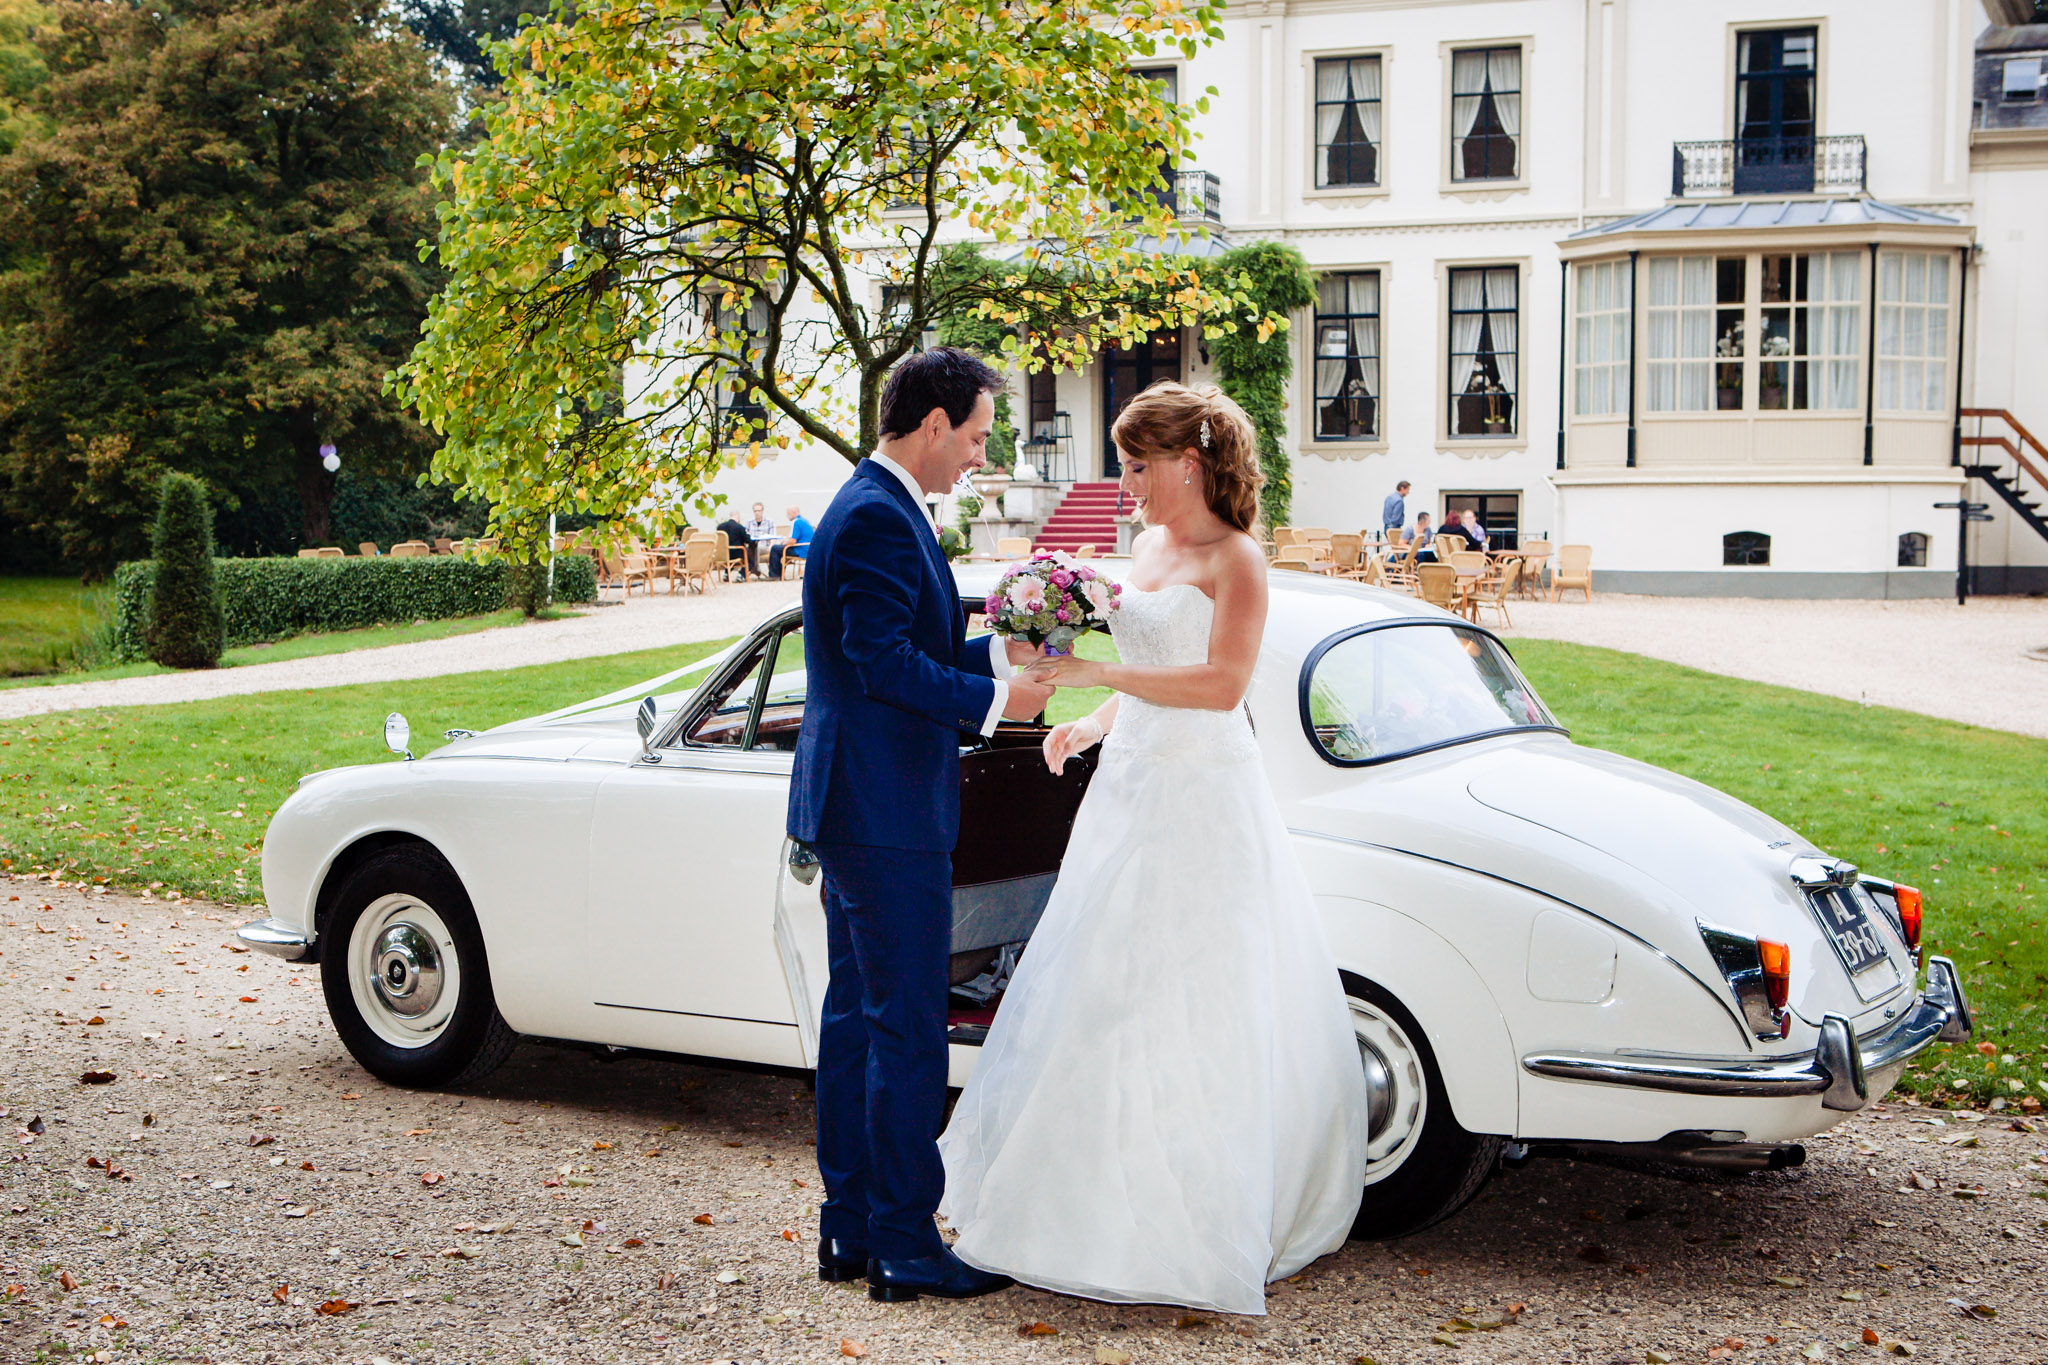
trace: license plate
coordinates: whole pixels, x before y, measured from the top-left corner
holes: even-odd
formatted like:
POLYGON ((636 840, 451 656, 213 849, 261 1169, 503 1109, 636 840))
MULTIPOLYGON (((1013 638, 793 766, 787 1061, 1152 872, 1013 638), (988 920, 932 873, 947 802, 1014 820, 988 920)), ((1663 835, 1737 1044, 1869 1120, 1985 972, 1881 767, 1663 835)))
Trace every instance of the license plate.
POLYGON ((1866 913, 1863 905, 1845 888, 1815 894, 1813 899, 1821 921, 1846 969, 1853 976, 1885 963, 1887 956, 1877 929, 1866 913))

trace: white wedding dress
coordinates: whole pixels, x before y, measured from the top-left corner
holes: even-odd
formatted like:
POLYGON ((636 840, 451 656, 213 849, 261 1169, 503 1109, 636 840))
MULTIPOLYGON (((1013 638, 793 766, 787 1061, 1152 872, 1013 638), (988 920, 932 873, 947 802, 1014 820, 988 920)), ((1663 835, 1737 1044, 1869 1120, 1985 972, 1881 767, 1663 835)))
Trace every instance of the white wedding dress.
MULTIPOLYGON (((1265 1286, 1344 1244, 1359 1205, 1365 1173, 1366 1095, 1359 1055, 1333 957, 1277 808, 1245 712, 1162 708, 1125 695, 1077 817, 1055 890, 1020 962, 940 1145, 947 1177, 941 1217, 961 1234, 954 1250, 970 1264, 1051 1290, 1111 1301, 1167 1303, 1262 1315, 1265 1286)), ((1127 588, 1111 625, 1122 659, 1136 665, 1189 665, 1207 659, 1214 603, 1193 584, 1150 592, 1127 588)))

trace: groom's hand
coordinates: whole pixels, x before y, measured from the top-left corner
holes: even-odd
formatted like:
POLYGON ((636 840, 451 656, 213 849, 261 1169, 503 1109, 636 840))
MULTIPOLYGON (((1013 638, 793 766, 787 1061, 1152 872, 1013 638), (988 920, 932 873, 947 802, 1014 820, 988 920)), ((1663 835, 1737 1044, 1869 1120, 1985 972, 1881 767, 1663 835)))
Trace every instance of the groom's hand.
POLYGON ((1057 688, 1052 684, 1033 680, 1021 675, 1008 681, 1008 696, 1003 715, 1005 719, 1016 721, 1028 721, 1039 715, 1045 708, 1057 688))
POLYGON ((1026 639, 1012 636, 1006 639, 1005 646, 1008 660, 1013 666, 1021 668, 1036 659, 1042 657, 1040 648, 1026 639))

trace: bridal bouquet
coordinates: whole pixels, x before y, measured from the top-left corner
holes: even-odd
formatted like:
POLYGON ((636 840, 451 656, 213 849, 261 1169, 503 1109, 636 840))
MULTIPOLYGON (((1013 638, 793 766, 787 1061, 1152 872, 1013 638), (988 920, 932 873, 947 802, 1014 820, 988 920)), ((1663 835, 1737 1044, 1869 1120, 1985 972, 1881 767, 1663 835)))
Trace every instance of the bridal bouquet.
POLYGON ((1029 561, 1009 566, 983 605, 993 629, 1002 635, 1025 638, 1051 655, 1070 654, 1075 639, 1088 630, 1107 629, 1109 613, 1117 609, 1122 586, 1098 573, 1094 567, 1057 551, 1039 551, 1029 561))

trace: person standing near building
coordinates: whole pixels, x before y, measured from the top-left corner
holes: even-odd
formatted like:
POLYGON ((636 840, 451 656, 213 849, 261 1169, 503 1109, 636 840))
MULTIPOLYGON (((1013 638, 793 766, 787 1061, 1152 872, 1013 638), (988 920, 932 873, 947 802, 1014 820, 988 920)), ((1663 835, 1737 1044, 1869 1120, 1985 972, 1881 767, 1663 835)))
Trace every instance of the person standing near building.
POLYGON ((1394 493, 1388 496, 1383 503, 1382 526, 1384 538, 1390 542, 1398 542, 1402 528, 1406 525, 1405 498, 1411 487, 1410 481, 1402 480, 1397 485, 1394 493))

